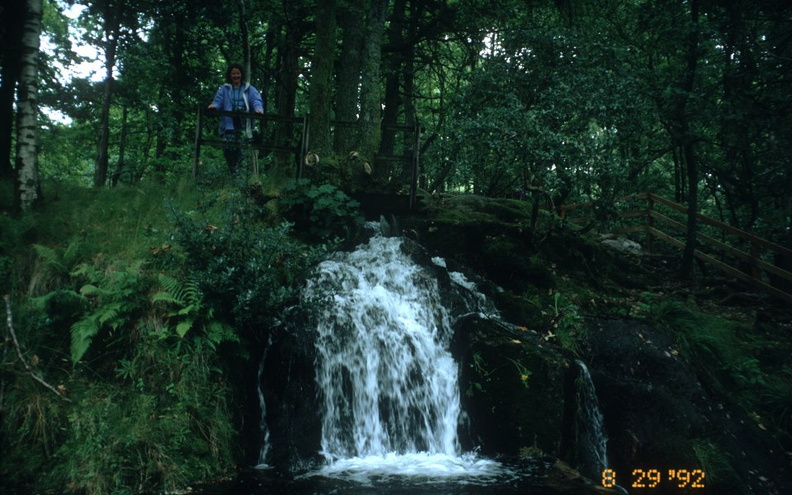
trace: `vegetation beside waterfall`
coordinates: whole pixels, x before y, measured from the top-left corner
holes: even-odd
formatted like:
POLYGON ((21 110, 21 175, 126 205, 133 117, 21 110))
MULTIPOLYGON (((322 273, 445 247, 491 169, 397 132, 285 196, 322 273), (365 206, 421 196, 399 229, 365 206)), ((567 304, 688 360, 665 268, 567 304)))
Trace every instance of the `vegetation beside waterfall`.
MULTIPOLYGON (((259 204, 247 185, 206 188, 185 179, 170 189, 154 184, 100 191, 58 184, 59 193, 43 209, 16 220, 5 217, 3 254, 10 262, 3 283, 14 288, 11 309, 19 346, 6 339, 2 361, 4 481, 42 492, 64 488, 94 493, 171 489, 229 474, 245 461, 242 407, 252 401, 245 374, 254 375, 254 356, 284 307, 292 303, 307 270, 326 254, 354 240, 316 235, 316 225, 285 220, 310 209, 317 197, 326 198, 324 204, 338 225, 360 226, 361 214, 345 194, 303 184, 299 195, 290 189, 288 201, 259 204)), ((784 358, 792 342, 781 318, 785 311, 768 299, 758 306, 718 306, 707 289, 679 285, 672 275, 647 266, 650 260, 640 260, 599 247, 597 239, 548 216, 542 222, 555 223, 551 239, 519 258, 514 252, 528 237, 517 225, 531 214, 531 203, 506 199, 510 215, 481 218, 485 209, 502 209, 497 202, 479 201, 468 217, 459 214, 468 207, 448 203, 422 216, 402 220, 405 230, 464 269, 484 276, 483 285, 508 321, 540 334, 546 343, 572 356, 586 356, 586 321, 595 318, 633 318, 646 321, 673 339, 676 349, 723 400, 748 413, 758 425, 777 436, 780 445, 789 445, 790 368, 784 358), (488 240, 485 251, 464 242, 471 235, 488 240), (623 286, 627 266, 631 283, 623 286)), ((479 370, 501 368, 515 375, 515 383, 530 382, 532 370, 517 365, 506 356, 500 364, 489 357, 479 370)), ((701 463, 725 462, 711 456, 713 449, 702 439, 701 463)), ((471 393, 487 390, 486 375, 471 378, 471 393)))

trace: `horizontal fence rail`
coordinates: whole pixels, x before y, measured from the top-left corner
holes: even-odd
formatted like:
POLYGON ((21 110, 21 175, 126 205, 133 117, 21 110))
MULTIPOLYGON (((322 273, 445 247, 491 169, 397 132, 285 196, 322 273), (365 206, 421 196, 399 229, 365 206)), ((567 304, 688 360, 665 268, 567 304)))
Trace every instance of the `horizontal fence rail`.
POLYGON ((242 149, 247 150, 264 151, 289 154, 293 154, 297 166, 299 167, 307 151, 308 139, 307 135, 308 131, 307 117, 285 117, 277 115, 240 112, 223 111, 201 107, 197 111, 197 118, 194 148, 193 175, 197 175, 200 162, 201 149, 204 144, 220 148, 234 145, 218 137, 210 138, 204 137, 204 129, 207 119, 215 124, 219 124, 219 118, 224 116, 235 117, 242 119, 249 119, 262 122, 265 126, 269 121, 282 129, 295 125, 299 126, 300 138, 294 137, 295 131, 292 130, 290 139, 286 140, 284 136, 280 136, 278 140, 284 142, 278 143, 263 139, 263 133, 259 133, 248 143, 238 146, 242 149))
MULTIPOLYGON (((308 116, 296 117, 284 117, 277 115, 227 111, 198 107, 194 147, 193 176, 197 175, 200 164, 201 148, 205 145, 221 148, 235 146, 246 151, 259 151, 294 155, 295 167, 294 171, 297 178, 303 178, 306 170, 308 155, 315 154, 310 151, 309 120, 308 116), (249 143, 230 143, 218 137, 216 133, 210 138, 205 136, 207 122, 219 124, 219 118, 225 116, 255 120, 266 126, 271 122, 274 129, 274 142, 266 139, 263 132, 254 133, 254 137, 249 143)), ((417 188, 418 184, 419 157, 421 133, 418 123, 412 125, 382 124, 379 129, 383 136, 388 135, 394 143, 390 148, 400 148, 388 153, 381 152, 374 155, 373 160, 375 164, 386 167, 391 173, 386 175, 386 179, 397 184, 401 189, 408 190, 408 194, 368 194, 374 203, 384 204, 390 201, 399 212, 404 209, 401 204, 406 204, 406 209, 412 211, 418 208, 417 188), (403 136, 400 140, 395 139, 397 135, 403 136)), ((333 120, 331 129, 359 127, 360 123, 333 120)), ((253 155, 256 175, 257 174, 256 155, 253 155)))
MULTIPOLYGON (((792 264, 792 249, 788 248, 699 213, 696 217, 700 227, 696 234, 697 247, 693 255, 699 260, 731 276, 765 291, 787 302, 792 303, 792 295, 787 287, 792 287, 792 272, 774 262, 768 260, 785 260, 792 264), (705 227, 721 237, 721 241, 701 230, 705 227)), ((611 234, 645 234, 647 249, 653 252, 655 239, 680 250, 684 250, 687 226, 685 221, 689 210, 686 206, 650 192, 626 196, 615 200, 617 205, 645 204, 644 208, 627 209, 618 213, 617 218, 621 225, 617 228, 608 229, 611 234), (658 211, 658 207, 664 208, 664 212, 658 211), (673 215, 682 218, 676 220, 673 215)), ((555 210, 558 214, 572 222, 579 223, 593 220, 591 215, 584 215, 597 206, 594 202, 560 206, 555 210), (572 211, 576 214, 576 218, 569 218, 572 211)))

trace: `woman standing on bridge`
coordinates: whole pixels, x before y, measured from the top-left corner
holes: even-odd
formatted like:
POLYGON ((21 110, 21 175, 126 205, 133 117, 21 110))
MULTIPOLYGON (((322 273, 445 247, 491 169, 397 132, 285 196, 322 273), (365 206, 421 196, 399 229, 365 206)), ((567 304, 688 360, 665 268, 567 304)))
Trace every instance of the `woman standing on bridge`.
MULTIPOLYGON (((219 88, 212 103, 207 108, 224 111, 264 113, 264 103, 257 89, 245 81, 244 68, 239 64, 231 64, 226 71, 226 83, 219 88)), ((244 165, 244 155, 242 149, 252 139, 252 127, 250 119, 243 119, 238 117, 222 116, 220 122, 219 134, 226 143, 223 153, 229 169, 232 174, 238 173, 244 165)))

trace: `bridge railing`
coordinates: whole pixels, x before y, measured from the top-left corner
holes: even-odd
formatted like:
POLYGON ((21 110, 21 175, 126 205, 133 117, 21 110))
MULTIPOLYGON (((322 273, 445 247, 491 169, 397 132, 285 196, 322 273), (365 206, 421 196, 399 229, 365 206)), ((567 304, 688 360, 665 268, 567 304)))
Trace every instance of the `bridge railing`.
MULTIPOLYGON (((792 249, 778 244, 699 213, 697 217, 699 228, 696 234, 697 246, 693 254, 698 260, 742 281, 768 292, 785 301, 792 303, 792 273, 789 269, 792 264, 792 249)), ((687 207, 656 194, 649 192, 619 198, 615 203, 622 207, 615 213, 616 221, 608 232, 616 234, 645 234, 647 251, 654 251, 656 239, 682 251, 685 247, 687 207)), ((591 220, 591 210, 597 206, 593 202, 561 206, 556 210, 558 214, 575 222, 591 220)))
POLYGON ((284 117, 279 115, 224 111, 200 107, 197 111, 196 131, 194 145, 193 175, 197 175, 200 164, 201 148, 206 145, 222 148, 228 146, 234 146, 234 143, 229 143, 217 136, 216 131, 220 117, 226 116, 256 121, 262 129, 254 131, 254 137, 249 143, 237 144, 244 151, 258 152, 259 151, 280 153, 293 156, 297 171, 301 167, 302 161, 307 151, 308 141, 308 126, 307 117, 284 117), (264 128, 269 127, 268 122, 274 123, 274 139, 265 138, 264 128), (207 121, 215 125, 211 130, 215 132, 214 137, 205 137, 207 121))
MULTIPOLYGON (((258 173, 256 156, 258 151, 293 155, 295 176, 302 179, 306 172, 306 158, 310 153, 309 116, 295 117, 282 117, 277 115, 222 111, 200 107, 197 111, 197 117, 194 147, 193 176, 197 175, 201 162, 201 148, 206 145, 222 148, 230 146, 235 146, 252 153, 255 173, 258 173), (261 129, 254 132, 254 137, 249 143, 229 143, 217 136, 215 127, 213 137, 206 137, 208 123, 219 124, 219 118, 224 116, 254 120, 261 129), (264 128, 269 128, 272 139, 265 136, 264 128)), ((411 125, 383 124, 380 129, 383 137, 389 137, 392 143, 392 151, 385 153, 377 153, 373 158, 374 165, 381 168, 380 177, 391 188, 401 192, 393 194, 364 194, 362 200, 378 204, 383 209, 392 209, 396 211, 413 210, 418 207, 417 189, 418 181, 420 138, 420 128, 417 124, 411 125)), ((359 123, 333 120, 331 129, 357 127, 359 123)))

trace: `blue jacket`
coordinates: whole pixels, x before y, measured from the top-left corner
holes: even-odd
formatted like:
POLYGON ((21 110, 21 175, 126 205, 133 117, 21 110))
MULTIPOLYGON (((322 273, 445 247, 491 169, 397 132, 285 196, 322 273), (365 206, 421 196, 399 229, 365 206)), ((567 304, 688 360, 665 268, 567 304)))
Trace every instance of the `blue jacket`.
MULTIPOLYGON (((264 104, 260 94, 256 89, 248 83, 244 83, 242 95, 245 105, 245 111, 248 112, 264 111, 264 104)), ((231 84, 226 83, 219 88, 212 103, 215 108, 222 111, 233 111, 232 92, 233 90, 231 84)), ((219 131, 221 135, 226 131, 230 130, 234 130, 233 117, 223 116, 220 121, 219 131)), ((245 127, 244 132, 248 138, 252 137, 252 132, 251 119, 243 119, 245 127)))

